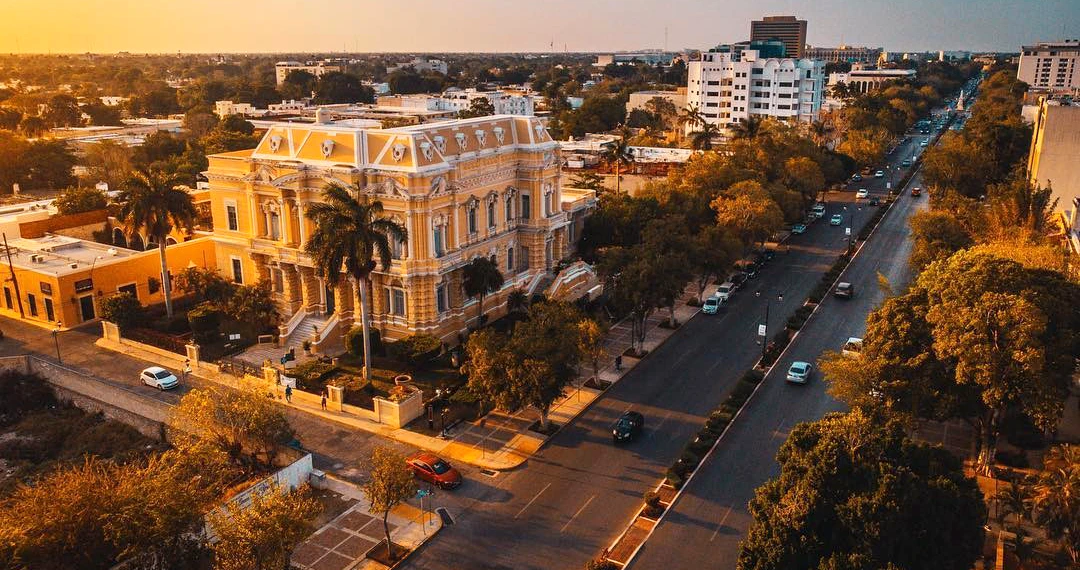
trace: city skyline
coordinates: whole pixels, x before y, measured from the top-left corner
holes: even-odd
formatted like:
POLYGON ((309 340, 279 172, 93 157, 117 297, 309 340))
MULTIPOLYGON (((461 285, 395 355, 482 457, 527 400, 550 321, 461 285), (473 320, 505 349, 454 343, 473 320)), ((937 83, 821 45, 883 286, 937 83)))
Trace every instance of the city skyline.
POLYGON ((1080 36, 1079 25, 1066 23, 1080 22, 1080 2, 1069 0, 946 0, 868 1, 826 0, 812 3, 793 0, 768 0, 752 5, 731 5, 703 0, 672 0, 661 13, 654 3, 593 0, 586 4, 564 0, 522 4, 481 0, 423 6, 378 7, 371 1, 325 0, 317 8, 295 0, 267 0, 261 3, 235 2, 224 5, 205 0, 159 5, 106 0, 90 4, 69 0, 59 0, 46 4, 14 0, 0 23, 0 53, 131 53, 446 52, 589 52, 646 49, 700 49, 749 38, 749 21, 768 15, 793 15, 809 21, 807 43, 829 47, 837 44, 880 46, 891 51, 967 50, 976 51, 1018 51, 1021 44, 1080 36), (634 29, 639 22, 648 22, 648 27, 634 29))

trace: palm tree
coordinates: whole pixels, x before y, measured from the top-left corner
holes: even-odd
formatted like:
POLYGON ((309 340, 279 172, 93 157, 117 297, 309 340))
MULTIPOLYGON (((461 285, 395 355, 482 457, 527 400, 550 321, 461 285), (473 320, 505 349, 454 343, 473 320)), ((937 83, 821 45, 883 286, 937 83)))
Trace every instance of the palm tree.
POLYGON ((720 134, 720 129, 715 124, 706 122, 701 124, 700 129, 692 132, 691 145, 695 150, 711 150, 714 138, 720 134))
POLYGON ((616 186, 616 195, 620 194, 621 182, 621 166, 624 164, 632 164, 634 160, 633 154, 630 150, 629 140, 630 136, 628 129, 624 128, 620 131, 619 138, 604 150, 601 156, 609 165, 613 164, 615 168, 616 186))
POLYGON ((167 315, 171 318, 173 314, 171 295, 171 280, 168 269, 166 250, 166 240, 174 228, 192 229, 197 216, 197 211, 191 196, 186 190, 179 187, 180 181, 178 175, 154 168, 136 170, 126 182, 124 190, 119 199, 120 204, 118 219, 130 233, 145 232, 149 241, 157 244, 160 256, 162 284, 167 315))
POLYGON ((369 380, 371 363, 368 285, 370 274, 376 267, 376 255, 385 270, 389 269, 393 255, 392 243, 407 241, 407 232, 404 226, 384 215, 382 202, 362 196, 359 184, 348 187, 340 183, 330 183, 323 189, 323 202, 309 205, 305 216, 312 221, 315 229, 304 250, 312 257, 317 271, 327 284, 334 286, 340 283, 344 271, 354 282, 360 293, 361 323, 364 346, 364 377, 369 380))
POLYGON ((1016 519, 1015 522, 1018 528, 1022 520, 1029 518, 1031 506, 1031 493, 1028 486, 1020 482, 1016 482, 998 492, 996 498, 1002 523, 1004 523, 1006 517, 1010 514, 1014 515, 1016 519))
POLYGON ((514 312, 525 311, 528 307, 528 297, 526 293, 523 289, 515 289, 514 291, 510 292, 507 298, 507 307, 509 311, 514 312))
POLYGON ((740 139, 753 140, 764 133, 766 129, 765 121, 759 116, 750 115, 747 119, 735 124, 732 128, 732 132, 733 138, 740 139))
POLYGON ((1062 445, 1051 448, 1044 462, 1044 469, 1039 475, 1034 487, 1033 508, 1036 522, 1046 530, 1049 537, 1062 543, 1074 563, 1080 562, 1080 445, 1062 445))
POLYGON ((486 257, 478 257, 463 268, 463 279, 462 284, 465 294, 470 297, 478 297, 479 302, 478 313, 478 326, 482 326, 484 322, 483 300, 487 294, 497 291, 503 286, 504 278, 494 261, 486 257))
POLYGON ((692 126, 697 126, 705 122, 704 117, 698 107, 694 106, 688 106, 680 111, 677 117, 677 122, 680 126, 684 126, 688 125, 692 126))
POLYGON ((809 133, 819 147, 826 148, 830 139, 830 135, 832 134, 833 128, 829 123, 821 120, 817 120, 809 124, 809 133))

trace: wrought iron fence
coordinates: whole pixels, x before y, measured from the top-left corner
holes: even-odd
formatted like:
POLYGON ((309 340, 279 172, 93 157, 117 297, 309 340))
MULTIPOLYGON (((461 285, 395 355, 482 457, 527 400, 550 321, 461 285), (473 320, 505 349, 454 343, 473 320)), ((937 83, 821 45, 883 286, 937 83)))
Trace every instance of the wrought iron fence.
POLYGON ((123 337, 138 342, 146 344, 182 355, 186 355, 186 345, 189 341, 191 335, 176 336, 150 329, 140 328, 131 328, 130 330, 126 330, 122 332, 123 337))
POLYGON ((239 378, 241 378, 248 374, 258 377, 262 375, 262 371, 261 367, 240 359, 232 357, 224 357, 218 362, 221 372, 227 373, 239 378))

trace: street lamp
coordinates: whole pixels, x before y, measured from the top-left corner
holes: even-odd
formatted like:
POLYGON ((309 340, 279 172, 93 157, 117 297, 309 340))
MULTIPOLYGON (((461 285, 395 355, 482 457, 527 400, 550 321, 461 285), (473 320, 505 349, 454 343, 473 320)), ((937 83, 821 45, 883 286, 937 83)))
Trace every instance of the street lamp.
POLYGON ((62 326, 62 322, 58 321, 56 323, 56 327, 52 330, 58 363, 62 363, 62 362, 58 338, 59 333, 62 326))
MULTIPOLYGON (((765 358, 768 345, 767 338, 769 317, 771 301, 767 296, 766 301, 764 321, 759 327, 759 336, 761 336, 762 354, 761 358, 763 363, 765 358)), ((778 292, 777 297, 779 302, 783 302, 783 292, 778 292)), ((761 291, 759 290, 755 292, 755 297, 761 297, 761 291)))

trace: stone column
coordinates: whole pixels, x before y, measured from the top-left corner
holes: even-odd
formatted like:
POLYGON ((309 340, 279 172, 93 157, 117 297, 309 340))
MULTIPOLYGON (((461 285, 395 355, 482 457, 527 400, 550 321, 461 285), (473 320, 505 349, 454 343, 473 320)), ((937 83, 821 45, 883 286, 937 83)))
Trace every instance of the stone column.
POLYGON ((284 286, 283 296, 290 318, 298 310, 302 308, 303 297, 301 279, 297 266, 293 265, 282 265, 284 286))
MULTIPOLYGON (((270 279, 270 269, 267 263, 267 257, 260 254, 252 254, 251 257, 256 269, 256 273, 258 277, 256 282, 261 282, 270 279)), ((244 283, 248 285, 252 285, 255 283, 244 283)))
POLYGON ((302 248, 307 240, 307 233, 306 226, 307 222, 305 214, 306 207, 306 203, 299 198, 295 198, 295 209, 297 216, 298 235, 297 238, 297 247, 302 248))
POLYGON ((322 303, 319 290, 320 284, 319 280, 315 277, 315 273, 313 268, 301 266, 297 266, 300 284, 301 306, 307 313, 322 312, 325 308, 322 303))
POLYGON ((343 278, 334 289, 335 299, 335 311, 343 325, 342 331, 346 333, 351 326, 353 315, 353 308, 354 288, 350 279, 343 278))
POLYGON ((282 243, 287 246, 294 247, 296 243, 294 237, 293 204, 292 200, 288 199, 279 200, 281 215, 280 215, 282 230, 282 243))

